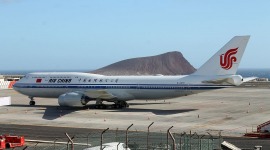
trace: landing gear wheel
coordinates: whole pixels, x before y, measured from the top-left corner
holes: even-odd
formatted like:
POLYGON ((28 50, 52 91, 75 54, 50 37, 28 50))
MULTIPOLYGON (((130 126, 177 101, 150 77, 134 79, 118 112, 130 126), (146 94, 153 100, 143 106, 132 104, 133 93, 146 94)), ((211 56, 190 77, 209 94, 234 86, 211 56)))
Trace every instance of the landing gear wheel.
POLYGON ((108 107, 106 105, 102 104, 99 104, 95 105, 95 108, 98 109, 106 109, 108 107))
POLYGON ((116 109, 120 109, 129 107, 129 104, 125 101, 121 101, 117 100, 119 101, 114 101, 114 104, 112 105, 107 105, 103 104, 101 100, 97 100, 99 101, 96 101, 96 105, 94 107, 97 109, 109 109, 113 108, 116 109))
POLYGON ((101 106, 100 104, 100 109, 106 109, 108 107, 106 105, 102 104, 101 106))
POLYGON ((30 99, 29 105, 32 106, 36 105, 35 104, 34 97, 29 97, 30 99))
POLYGON ((120 105, 118 104, 114 104, 113 103, 112 108, 119 109, 120 107, 120 105))
POLYGON ((129 104, 125 101, 115 101, 114 104, 115 102, 114 107, 117 109, 121 108, 125 108, 129 107, 129 104))
POLYGON ((30 106, 34 106, 35 105, 35 101, 31 100, 29 103, 30 106))

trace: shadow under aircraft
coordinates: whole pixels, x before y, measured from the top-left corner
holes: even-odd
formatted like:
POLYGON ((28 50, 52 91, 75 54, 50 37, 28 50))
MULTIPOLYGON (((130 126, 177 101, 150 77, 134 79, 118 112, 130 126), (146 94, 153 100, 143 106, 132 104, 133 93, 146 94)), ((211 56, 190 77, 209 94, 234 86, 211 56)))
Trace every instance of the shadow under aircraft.
MULTIPOLYGON (((33 106, 19 105, 11 105, 11 107, 21 107, 32 108, 36 108, 36 110, 44 110, 44 113, 42 119, 49 120, 54 120, 64 116, 78 111, 87 110, 95 110, 95 105, 93 104, 82 107, 64 107, 48 105, 37 105, 33 106)), ((139 108, 126 108, 122 109, 104 109, 105 111, 110 112, 150 112, 156 115, 170 115, 199 110, 197 109, 157 109, 139 108)), ((162 104, 160 103, 132 103, 130 105, 135 105, 158 104, 162 104)), ((43 112, 35 112, 40 114, 43 112)))

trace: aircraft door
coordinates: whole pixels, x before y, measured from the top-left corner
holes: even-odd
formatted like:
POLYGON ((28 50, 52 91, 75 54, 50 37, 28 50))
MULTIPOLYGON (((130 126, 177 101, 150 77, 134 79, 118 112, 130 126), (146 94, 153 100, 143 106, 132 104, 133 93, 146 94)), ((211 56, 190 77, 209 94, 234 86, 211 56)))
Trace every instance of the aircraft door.
POLYGON ((141 92, 141 86, 138 82, 136 85, 136 93, 140 94, 141 92))

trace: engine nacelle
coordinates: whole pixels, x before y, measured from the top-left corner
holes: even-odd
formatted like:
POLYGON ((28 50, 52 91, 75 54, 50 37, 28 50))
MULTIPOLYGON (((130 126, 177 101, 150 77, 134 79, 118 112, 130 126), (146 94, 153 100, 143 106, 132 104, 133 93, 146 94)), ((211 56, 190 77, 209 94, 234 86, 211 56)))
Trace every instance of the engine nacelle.
POLYGON ((58 101, 59 105, 61 106, 76 107, 81 107, 87 104, 88 101, 85 98, 84 94, 75 92, 69 92, 71 93, 66 93, 59 96, 58 101))

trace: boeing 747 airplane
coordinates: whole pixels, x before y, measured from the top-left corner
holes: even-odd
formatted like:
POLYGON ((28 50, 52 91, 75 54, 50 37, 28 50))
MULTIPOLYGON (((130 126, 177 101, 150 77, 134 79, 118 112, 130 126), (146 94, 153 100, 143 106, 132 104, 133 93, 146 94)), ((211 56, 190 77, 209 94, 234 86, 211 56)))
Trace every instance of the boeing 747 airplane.
POLYGON ((105 101, 115 103, 111 106, 114 108, 119 108, 128 107, 127 101, 137 99, 137 100, 158 99, 165 99, 189 95, 199 93, 205 91, 236 86, 237 86, 246 81, 239 75, 235 75, 250 36, 235 36, 194 73, 190 75, 168 76, 107 76, 95 74, 72 72, 65 72, 30 73, 16 83, 13 87, 15 90, 30 97, 30 105, 35 105, 34 97, 54 98, 58 98, 58 102, 60 106, 68 106, 72 107, 85 106, 90 101, 96 101, 96 108, 103 108, 108 107, 101 102, 105 101))

